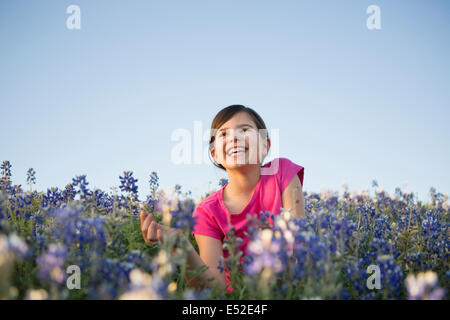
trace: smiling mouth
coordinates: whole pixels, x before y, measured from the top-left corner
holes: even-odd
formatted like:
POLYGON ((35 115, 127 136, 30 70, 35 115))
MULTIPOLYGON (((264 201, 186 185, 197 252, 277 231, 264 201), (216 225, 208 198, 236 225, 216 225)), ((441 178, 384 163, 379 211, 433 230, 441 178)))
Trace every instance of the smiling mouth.
POLYGON ((248 150, 248 148, 240 147, 238 148, 233 148, 229 150, 226 154, 228 156, 232 156, 241 154, 245 154, 248 150))

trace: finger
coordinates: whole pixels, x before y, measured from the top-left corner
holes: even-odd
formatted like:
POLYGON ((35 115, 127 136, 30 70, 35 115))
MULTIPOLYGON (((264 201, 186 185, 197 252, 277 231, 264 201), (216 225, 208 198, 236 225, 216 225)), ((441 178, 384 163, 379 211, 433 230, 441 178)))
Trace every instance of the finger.
POLYGON ((159 242, 163 242, 162 235, 162 230, 159 228, 157 231, 157 238, 159 242))
POLYGON ((152 215, 148 215, 146 219, 144 221, 143 225, 141 225, 141 231, 143 235, 144 239, 145 242, 149 242, 148 233, 149 226, 153 220, 153 219, 152 215))
MULTIPOLYGON (((144 227, 141 223, 141 230, 144 240, 144 241, 148 243, 149 241, 147 235, 147 229, 144 229, 144 227)), ((144 223, 145 225, 145 222, 144 223)))
POLYGON ((142 225, 148 215, 148 213, 144 210, 142 209, 140 212, 140 221, 141 225, 142 225))
POLYGON ((149 241, 157 241, 157 233, 156 235, 157 229, 157 223, 154 221, 153 220, 148 229, 148 232, 147 237, 149 241))
POLYGON ((144 233, 146 233, 152 221, 154 221, 152 216, 150 215, 148 215, 144 221, 143 225, 141 225, 141 231, 144 233))
POLYGON ((147 234, 143 232, 142 234, 143 236, 144 241, 148 243, 149 242, 147 236, 147 234))

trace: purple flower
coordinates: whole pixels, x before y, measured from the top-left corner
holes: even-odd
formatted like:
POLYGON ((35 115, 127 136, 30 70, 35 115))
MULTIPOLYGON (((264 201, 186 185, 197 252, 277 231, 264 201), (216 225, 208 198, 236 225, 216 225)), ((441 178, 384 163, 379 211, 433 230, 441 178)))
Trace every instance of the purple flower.
POLYGON ((36 173, 34 169, 32 168, 30 168, 27 172, 27 182, 31 187, 31 184, 35 184, 36 181, 35 174, 36 173))
POLYGON ((70 183, 66 185, 65 189, 62 193, 62 195, 65 200, 66 201, 70 201, 74 199, 76 195, 76 191, 74 189, 73 185, 70 183))
POLYGON ((254 239, 249 242, 248 249, 248 253, 252 258, 251 262, 246 266, 246 272, 250 275, 254 275, 259 273, 265 270, 271 272, 275 274, 280 273, 283 269, 283 264, 278 254, 281 247, 281 241, 273 238, 273 231, 269 229, 264 229, 258 233, 254 239))
POLYGON ((436 273, 430 270, 425 273, 421 272, 416 276, 410 273, 406 279, 408 295, 408 300, 438 300, 442 299, 445 294, 445 290, 439 287, 438 286, 438 278, 436 273))
POLYGON ((48 206, 57 207, 59 207, 63 202, 64 201, 64 197, 57 187, 55 188, 51 188, 47 189, 47 193, 43 195, 42 207, 44 208, 48 206))
POLYGON ((223 187, 228 183, 228 179, 222 178, 219 180, 219 186, 222 187, 223 187))
POLYGON ((76 176, 76 177, 72 179, 73 183, 73 187, 79 186, 79 190, 76 191, 77 194, 80 194, 80 199, 85 199, 89 196, 91 195, 91 191, 87 187, 89 183, 86 180, 86 175, 79 175, 81 176, 76 176))
POLYGON ((55 282, 60 284, 64 282, 66 275, 64 268, 65 259, 67 258, 67 252, 65 246, 58 244, 50 244, 45 254, 37 258, 37 264, 39 268, 39 278, 42 280, 48 280, 52 282, 55 282))
POLYGON ((8 160, 4 160, 0 167, 1 168, 1 172, 2 176, 11 177, 11 165, 9 161, 8 160))
POLYGON ((156 171, 155 173, 154 171, 150 174, 150 178, 149 182, 150 186, 150 190, 152 194, 155 193, 156 195, 156 192, 159 186, 159 178, 156 171))
POLYGON ((119 176, 121 183, 120 187, 121 191, 126 192, 127 192, 132 196, 133 200, 137 200, 138 188, 136 184, 138 180, 138 179, 133 178, 133 172, 131 171, 124 171, 124 176, 119 176))
POLYGON ((9 249, 17 255, 22 258, 26 258, 29 252, 29 250, 27 244, 18 236, 14 233, 9 235, 8 239, 8 243, 9 249))
POLYGON ((196 220, 192 215, 195 207, 195 205, 192 199, 185 199, 183 200, 178 200, 176 204, 174 209, 170 210, 171 216, 172 227, 179 229, 192 230, 195 224, 196 220))

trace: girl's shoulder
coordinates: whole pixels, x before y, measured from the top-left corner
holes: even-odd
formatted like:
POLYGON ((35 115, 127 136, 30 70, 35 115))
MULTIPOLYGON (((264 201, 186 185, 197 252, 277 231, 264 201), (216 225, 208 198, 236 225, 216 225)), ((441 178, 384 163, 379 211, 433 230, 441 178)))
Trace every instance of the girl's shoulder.
POLYGON ((220 223, 218 217, 216 216, 220 210, 220 206, 217 199, 219 190, 215 192, 208 196, 199 203, 197 205, 194 210, 193 215, 195 222, 193 230, 193 234, 197 234, 209 236, 217 239, 222 241, 224 236, 221 231, 220 223))
POLYGON ((302 167, 292 161, 288 158, 284 157, 278 157, 263 165, 262 168, 266 168, 268 169, 270 168, 272 170, 267 170, 267 174, 273 173, 272 174, 278 175, 282 174, 285 170, 290 168, 294 166, 302 167))
POLYGON ((214 212, 218 208, 220 207, 219 198, 221 190, 222 189, 220 189, 206 196, 206 197, 198 203, 195 209, 197 211, 201 209, 208 212, 214 212))
POLYGON ((296 174, 298 175, 301 183, 303 186, 304 171, 304 167, 296 163, 285 157, 278 157, 269 162, 265 164, 262 168, 261 175, 271 175, 275 177, 280 184, 283 190, 296 174))

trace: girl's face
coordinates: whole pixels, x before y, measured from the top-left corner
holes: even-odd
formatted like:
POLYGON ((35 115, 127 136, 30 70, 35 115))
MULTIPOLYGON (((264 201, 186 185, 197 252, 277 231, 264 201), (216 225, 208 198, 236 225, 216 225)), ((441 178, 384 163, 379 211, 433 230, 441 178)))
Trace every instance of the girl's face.
POLYGON ((217 163, 222 165, 227 170, 248 165, 260 165, 267 154, 270 147, 270 139, 267 138, 266 131, 258 129, 251 116, 245 112, 238 112, 213 133, 211 134, 215 134, 215 141, 211 153, 217 163))

